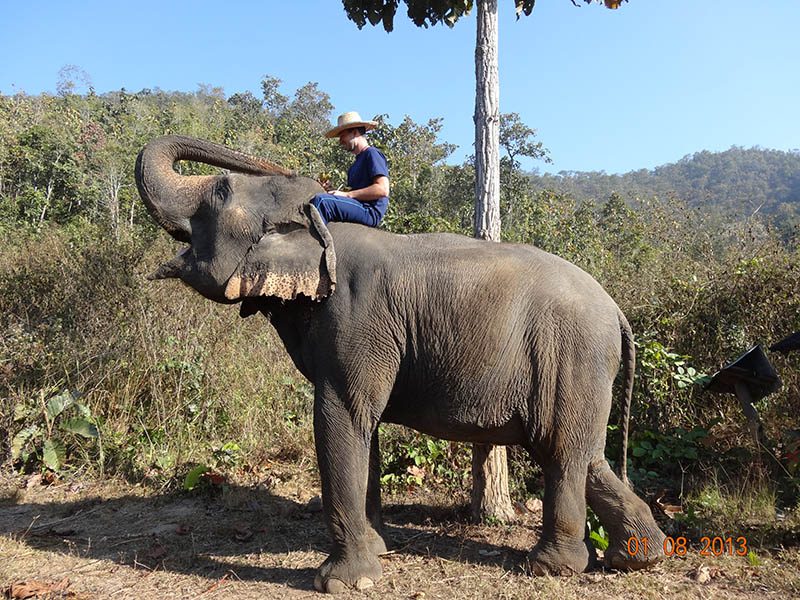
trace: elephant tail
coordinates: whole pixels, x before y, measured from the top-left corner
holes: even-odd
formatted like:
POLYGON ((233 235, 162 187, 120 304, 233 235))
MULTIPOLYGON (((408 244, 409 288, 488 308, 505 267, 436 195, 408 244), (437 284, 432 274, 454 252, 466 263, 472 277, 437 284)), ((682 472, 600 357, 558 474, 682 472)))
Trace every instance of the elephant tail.
POLYGON ((635 365, 636 353, 632 329, 625 316, 620 310, 619 319, 622 343, 623 394, 623 404, 620 417, 621 435, 620 478, 628 486, 627 467, 627 452, 630 414, 635 374, 635 365))

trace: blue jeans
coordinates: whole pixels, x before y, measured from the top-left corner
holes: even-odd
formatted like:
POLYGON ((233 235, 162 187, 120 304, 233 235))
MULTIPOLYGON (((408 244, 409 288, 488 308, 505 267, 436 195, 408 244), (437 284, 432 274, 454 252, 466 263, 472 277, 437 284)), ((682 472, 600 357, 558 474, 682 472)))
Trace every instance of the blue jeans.
POLYGON ((374 207, 369 204, 360 202, 357 200, 325 193, 316 195, 311 202, 318 210, 326 225, 332 221, 352 222, 374 227, 378 226, 382 218, 380 212, 374 207))

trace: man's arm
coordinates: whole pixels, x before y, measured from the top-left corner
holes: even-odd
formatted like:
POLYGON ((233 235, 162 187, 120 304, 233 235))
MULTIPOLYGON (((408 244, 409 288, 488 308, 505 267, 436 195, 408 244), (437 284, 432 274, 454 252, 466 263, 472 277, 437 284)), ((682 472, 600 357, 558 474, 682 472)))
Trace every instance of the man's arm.
POLYGON ((364 188, 348 191, 341 191, 335 192, 335 195, 355 199, 361 202, 368 202, 376 200, 383 197, 388 197, 390 189, 388 176, 380 175, 373 178, 373 183, 364 188))

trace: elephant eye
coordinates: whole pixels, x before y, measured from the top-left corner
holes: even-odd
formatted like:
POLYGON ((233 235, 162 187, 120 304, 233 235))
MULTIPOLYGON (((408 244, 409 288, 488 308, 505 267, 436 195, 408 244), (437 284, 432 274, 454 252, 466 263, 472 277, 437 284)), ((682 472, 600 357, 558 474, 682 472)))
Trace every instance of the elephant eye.
POLYGON ((222 204, 226 203, 230 192, 230 188, 226 180, 223 179, 213 186, 212 191, 212 200, 213 200, 222 204))

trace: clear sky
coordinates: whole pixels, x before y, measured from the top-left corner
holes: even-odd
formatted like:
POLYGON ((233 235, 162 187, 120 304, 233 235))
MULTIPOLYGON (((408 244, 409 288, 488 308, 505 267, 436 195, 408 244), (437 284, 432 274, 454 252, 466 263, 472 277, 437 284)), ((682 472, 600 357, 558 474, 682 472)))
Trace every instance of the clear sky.
MULTIPOLYGON (((575 7, 569 0, 538 0, 531 16, 516 21, 513 0, 499 0, 500 80, 501 112, 517 112, 550 150, 554 164, 527 162, 524 167, 556 172, 563 170, 621 172, 661 165, 701 150, 722 151, 733 145, 786 150, 800 148, 800 0, 632 0, 614 12, 597 5, 575 7)), ((283 80, 281 92, 289 95, 307 82, 317 82, 335 106, 334 114, 355 109, 367 118, 384 112, 395 125, 407 114, 417 122, 443 117, 441 139, 460 146, 449 162, 458 163, 473 150, 475 13, 460 21, 453 27, 415 28, 400 5, 392 34, 368 25, 361 31, 347 18, 339 0, 186 1, 144 0, 120 3, 108 1, 0 0, 0 94, 54 92, 60 68, 75 64, 88 73, 97 93, 158 87, 167 91, 195 91, 200 83, 223 88, 227 95, 248 90, 259 98, 262 74, 283 80)))

